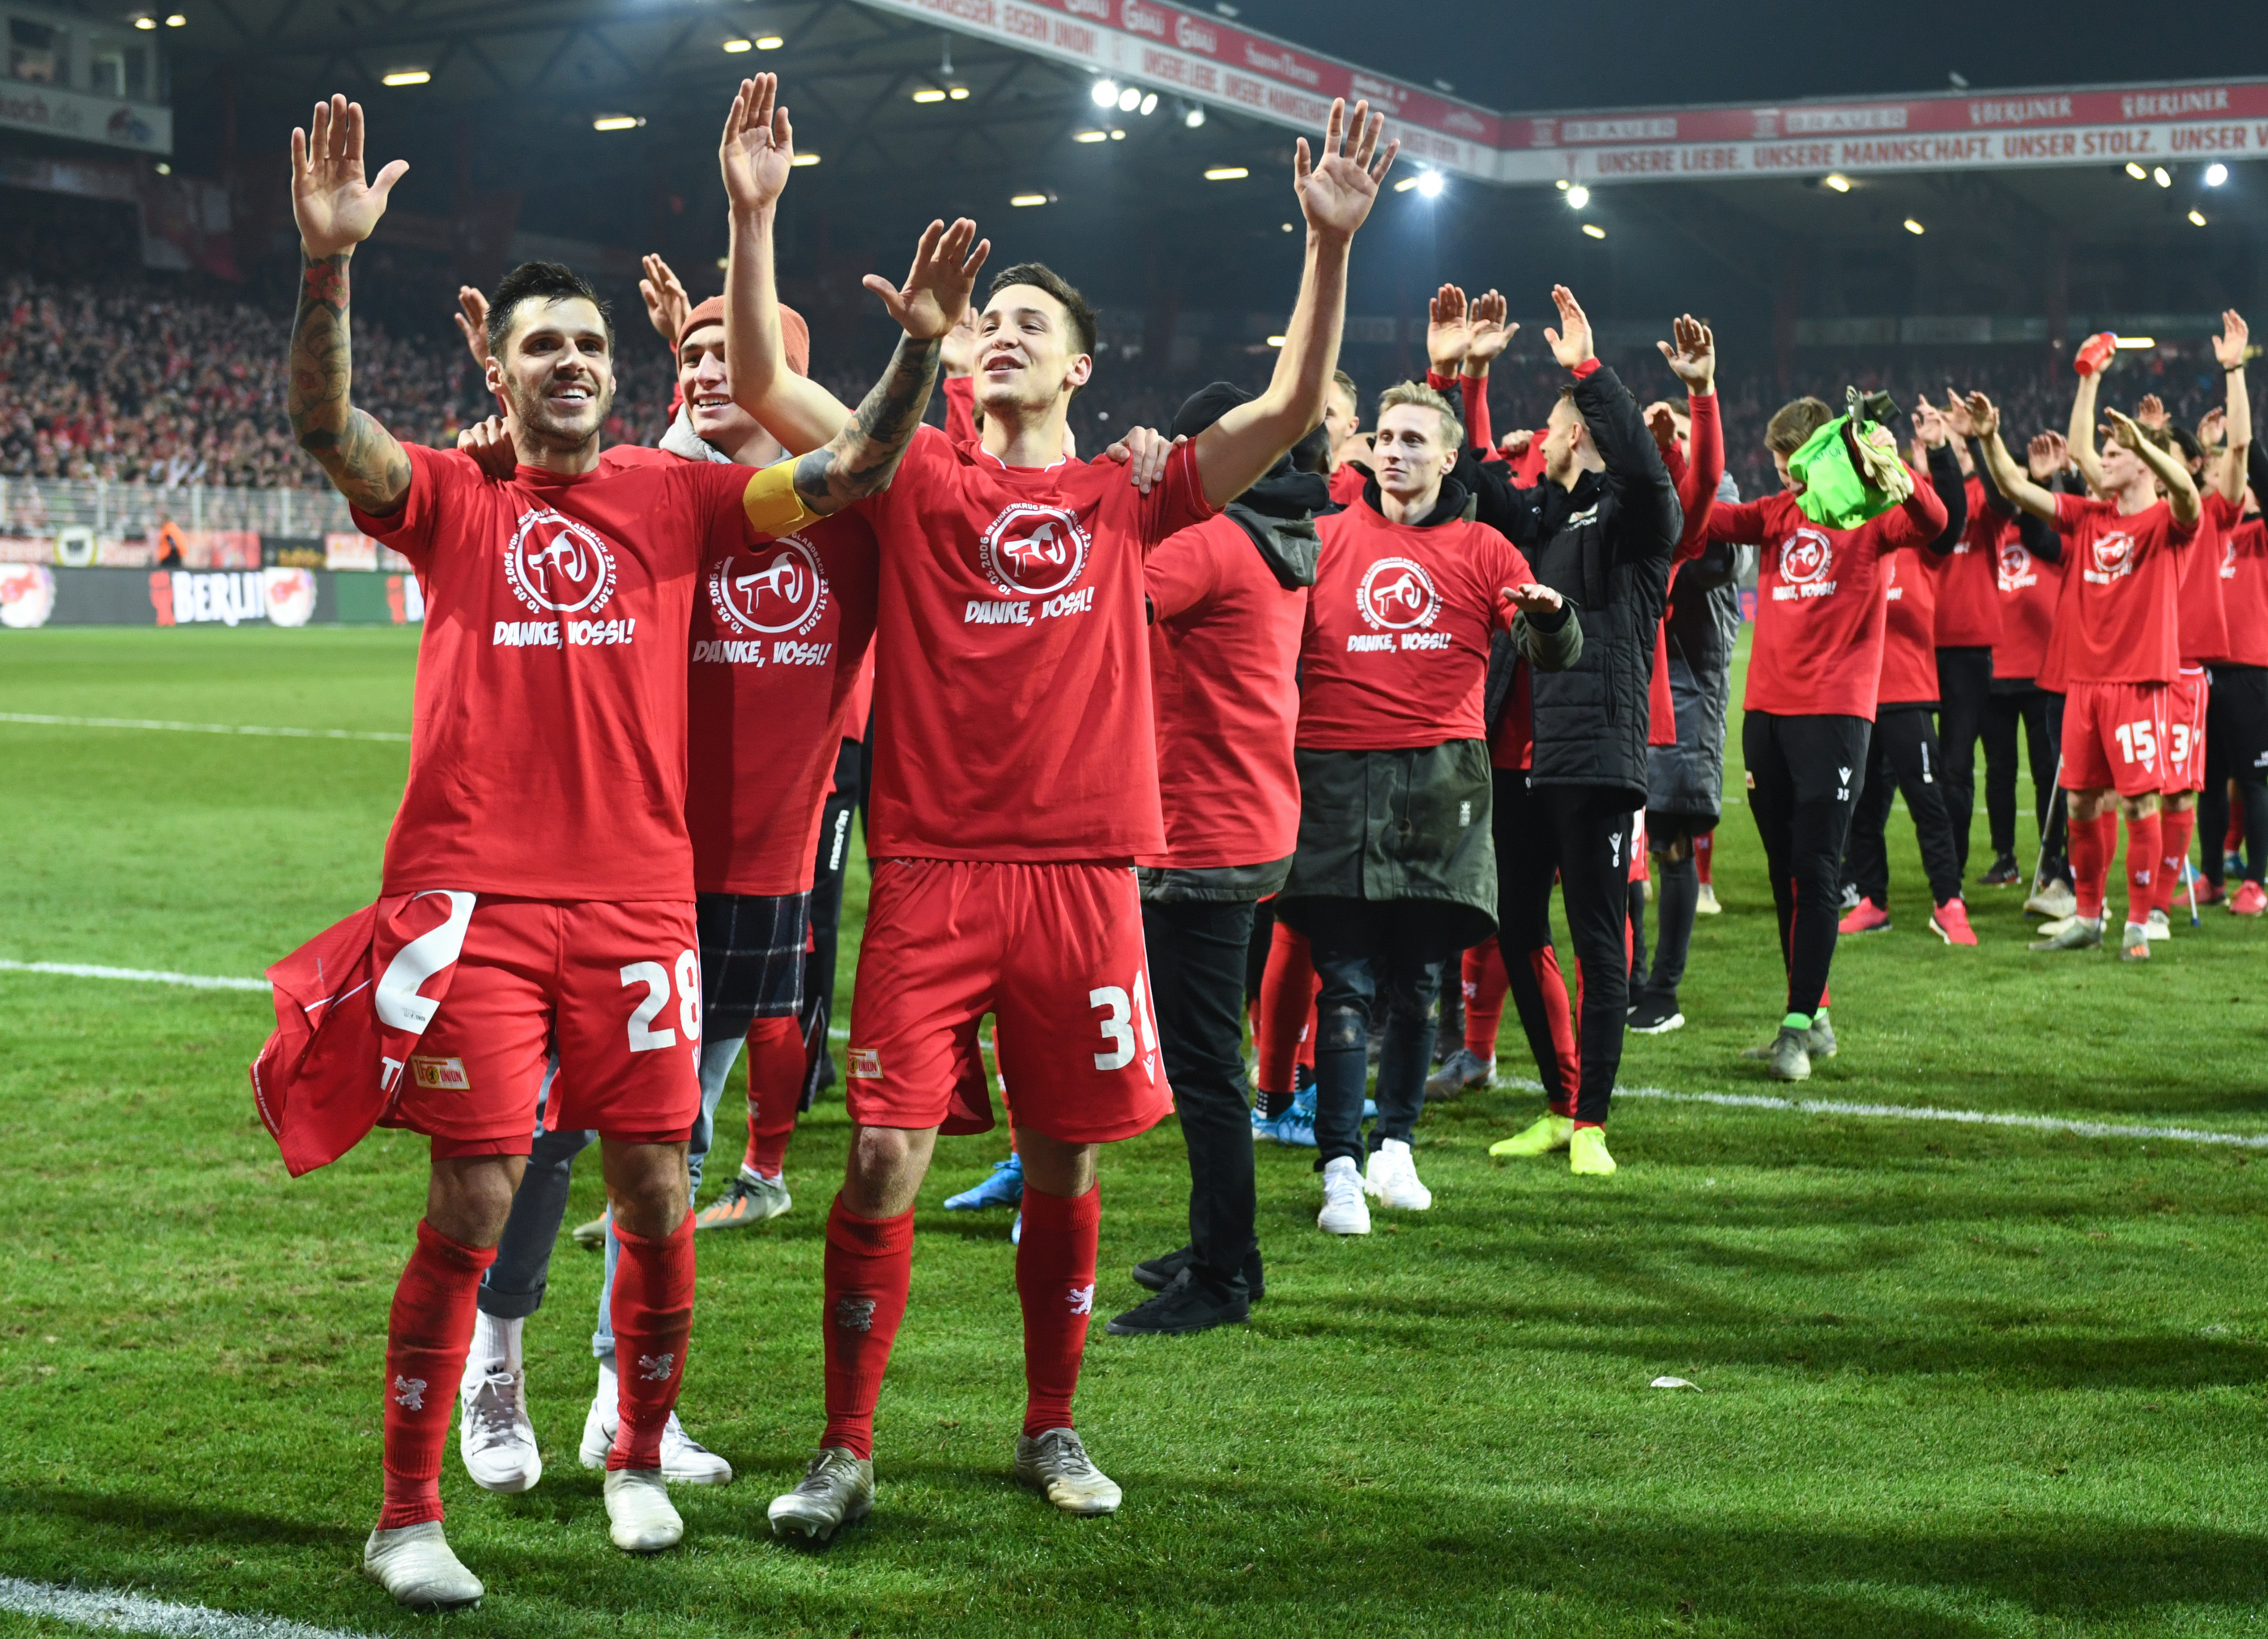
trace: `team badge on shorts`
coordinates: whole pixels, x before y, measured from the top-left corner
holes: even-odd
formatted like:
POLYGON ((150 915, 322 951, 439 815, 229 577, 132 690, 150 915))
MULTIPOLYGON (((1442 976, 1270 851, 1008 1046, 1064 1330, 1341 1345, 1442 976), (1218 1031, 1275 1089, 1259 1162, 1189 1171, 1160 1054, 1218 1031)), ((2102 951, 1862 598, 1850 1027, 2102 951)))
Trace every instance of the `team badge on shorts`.
POLYGON ((412 1078, 416 1085, 430 1089, 457 1091, 470 1091, 470 1078, 463 1060, 455 1056, 444 1057, 413 1055, 409 1062, 412 1078))
POLYGON ((878 1050, 871 1048, 850 1048, 846 1055, 846 1072, 852 1078, 881 1079, 883 1076, 878 1050))

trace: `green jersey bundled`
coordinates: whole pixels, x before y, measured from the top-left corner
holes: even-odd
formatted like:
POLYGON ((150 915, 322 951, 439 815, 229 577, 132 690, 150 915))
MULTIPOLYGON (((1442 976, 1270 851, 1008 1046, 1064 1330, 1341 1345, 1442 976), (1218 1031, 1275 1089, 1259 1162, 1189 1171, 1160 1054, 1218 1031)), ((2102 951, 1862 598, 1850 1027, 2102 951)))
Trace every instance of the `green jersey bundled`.
POLYGON ((1808 519, 1830 529, 1852 530, 1904 502, 1913 491, 1913 476, 1897 452, 1896 439, 1884 422, 1890 401, 1886 394, 1861 395, 1852 387, 1845 392, 1850 412, 1823 425, 1788 460, 1790 479, 1798 488, 1797 504, 1808 519))

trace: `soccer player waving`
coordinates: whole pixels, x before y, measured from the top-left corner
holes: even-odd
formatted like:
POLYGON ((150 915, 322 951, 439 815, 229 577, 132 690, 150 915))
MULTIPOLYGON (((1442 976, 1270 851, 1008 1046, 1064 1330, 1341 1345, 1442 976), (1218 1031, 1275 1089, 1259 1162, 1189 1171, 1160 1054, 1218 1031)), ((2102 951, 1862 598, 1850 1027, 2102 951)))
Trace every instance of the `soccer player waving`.
POLYGON ((2066 928, 2031 948, 2056 951, 2101 947, 2107 878, 2120 812, 2128 822, 2128 916, 2120 944, 2123 959, 2146 959, 2152 874, 2161 860, 2158 793, 2163 784, 2168 693, 2178 673, 2179 555, 2196 540, 2203 510, 2198 488, 2165 434, 2108 409, 2112 440, 2099 459, 2100 500, 2050 493, 2018 467, 1998 434, 1998 411, 1983 393, 1970 395, 1970 410, 2002 494, 2065 535, 2074 568, 2066 574, 2041 683, 2066 691, 2060 781, 2070 799, 2070 851, 2079 908, 2066 928))
MULTIPOLYGON (((937 370, 937 339, 968 299, 970 226, 930 231, 905 293, 873 281, 908 333, 882 381, 828 447, 770 468, 695 461, 602 472, 599 439, 615 392, 612 324, 587 286, 562 266, 525 266, 489 305, 490 388, 505 400, 519 463, 510 479, 489 477, 469 455, 402 445, 350 400, 349 270, 355 246, 376 228, 402 162, 364 181, 363 111, 341 97, 316 107, 310 132, 293 131, 293 202, 306 265, 290 355, 290 421, 368 533, 405 553, 420 576, 428 613, 420 650, 408 789, 388 842, 373 935, 377 1023, 416 1041, 406 1065, 361 1059, 387 1093, 364 1116, 431 1136, 428 1209, 392 1307, 387 1358, 383 1510, 364 1549, 364 1571, 405 1605, 465 1605, 484 1591, 445 1542, 438 1477, 483 1268, 490 1263, 527 1155, 547 1056, 556 1051, 556 1125, 597 1129, 620 1259, 611 1315, 623 1369, 604 1493, 614 1542, 630 1552, 669 1547, 683 1530, 663 1485, 659 1450, 683 1369, 695 1285, 685 1147, 700 1101, 696 1067, 703 1024, 692 858, 685 820, 686 651, 702 563, 884 487, 917 424, 937 370)), ((339 1074, 286 1103, 284 1122, 354 1101, 353 1077, 339 1074)), ((254 1076, 265 1103, 292 1092, 264 1054, 254 1076)), ((342 996, 325 1009, 318 1035, 365 1004, 342 996)), ((361 1135, 335 1134, 325 1159, 361 1135)))
MULTIPOLYGON (((1094 1297, 1098 1227, 1097 1146, 1153 1126, 1170 1103, 1150 1002, 1133 859, 1164 853, 1146 653, 1143 562, 1150 549, 1243 492, 1322 418, 1343 323, 1348 252, 1395 150, 1380 143, 1383 120, 1334 103, 1320 156, 1299 142, 1293 182, 1308 228, 1304 280, 1270 387, 1174 450, 1160 482, 1144 496, 1117 470, 1064 458, 1065 414, 1094 368, 1094 314, 1074 288, 1046 267, 1026 263, 996 276, 978 324, 975 376, 982 440, 919 432, 889 496, 868 508, 880 550, 871 896, 848 1046, 847 1099, 855 1127, 843 1187, 829 1215, 825 1266, 826 1432, 803 1481, 771 1505, 774 1530, 823 1539, 873 1507, 872 1418, 910 1282, 914 1202, 939 1132, 974 1133, 992 1124, 976 1033, 993 1012, 1026 1181, 1016 1278, 1024 1316, 1027 1405, 1014 1457, 1017 1477, 1073 1514, 1115 1510, 1121 1489, 1091 1462, 1072 1427, 1071 1401, 1094 1297)), ((792 165, 792 129, 770 75, 745 84, 727 129, 724 165, 734 217, 727 301, 728 369, 736 398, 793 449, 833 434, 846 412, 828 393, 780 367, 771 255, 772 217, 792 165)))

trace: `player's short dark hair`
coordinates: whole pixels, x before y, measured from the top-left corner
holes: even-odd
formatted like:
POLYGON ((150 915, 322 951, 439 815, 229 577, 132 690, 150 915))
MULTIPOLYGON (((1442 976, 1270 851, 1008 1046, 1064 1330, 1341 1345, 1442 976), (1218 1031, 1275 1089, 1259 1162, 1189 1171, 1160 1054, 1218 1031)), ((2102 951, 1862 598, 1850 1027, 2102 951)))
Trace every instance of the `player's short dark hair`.
POLYGON ((1020 284, 1038 288, 1057 300, 1068 316, 1076 346, 1073 351, 1092 356, 1095 350, 1097 332, 1095 312, 1077 288, 1043 264, 1035 261, 1014 264, 996 276, 989 289, 988 296, 996 298, 1004 289, 1020 284))
POLYGON ((610 307, 589 282, 563 263, 539 261, 521 263, 506 274, 489 299, 486 334, 491 353, 500 354, 516 307, 528 301, 552 301, 582 298, 594 305, 605 327, 610 352, 615 341, 610 307))
POLYGON ((1767 425, 1764 438, 1768 450, 1789 457, 1803 447, 1816 432, 1834 419, 1833 413, 1822 400, 1808 395, 1790 401, 1773 415, 1767 425))
POLYGON ((1326 429, 1320 423, 1291 448, 1290 458, 1293 469, 1299 473, 1319 474, 1328 471, 1330 447, 1326 429))
POLYGON ((2190 430, 2176 423, 2172 423, 2165 430, 2173 444, 2186 460, 2192 463, 2202 463, 2205 452, 2201 443, 2190 430))

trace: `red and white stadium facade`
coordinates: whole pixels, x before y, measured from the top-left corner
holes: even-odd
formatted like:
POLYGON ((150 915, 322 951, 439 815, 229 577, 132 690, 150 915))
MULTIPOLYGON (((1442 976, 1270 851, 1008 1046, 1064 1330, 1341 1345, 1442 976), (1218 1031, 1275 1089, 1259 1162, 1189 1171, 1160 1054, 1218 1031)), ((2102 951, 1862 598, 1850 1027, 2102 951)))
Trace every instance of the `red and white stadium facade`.
POLYGON ((867 5, 1307 132, 1322 124, 1332 98, 1366 99, 1387 113, 1409 160, 1498 184, 1660 181, 2109 164, 2245 160, 2268 157, 2268 80, 2234 81, 1837 100, 1511 115, 1390 77, 1163 0, 862 0, 867 5))

